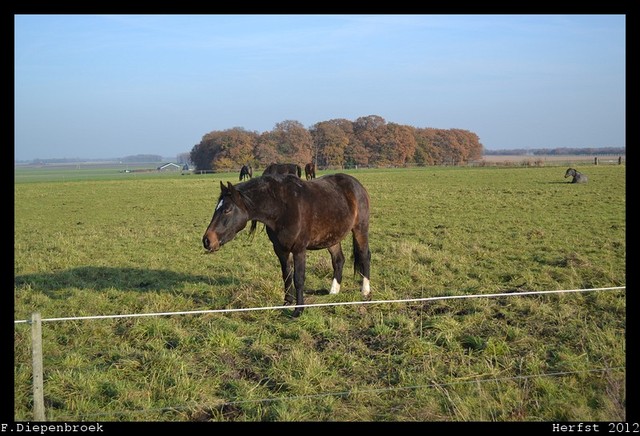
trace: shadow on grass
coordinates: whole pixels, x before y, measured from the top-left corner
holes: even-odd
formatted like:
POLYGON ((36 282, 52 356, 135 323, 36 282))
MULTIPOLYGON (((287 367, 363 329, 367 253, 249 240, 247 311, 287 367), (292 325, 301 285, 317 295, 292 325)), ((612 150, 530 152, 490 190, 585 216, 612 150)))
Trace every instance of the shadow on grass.
POLYGON ((329 289, 323 288, 325 289, 305 289, 304 294, 307 295, 328 295, 330 294, 329 289))
POLYGON ((33 289, 44 293, 53 298, 64 298, 66 293, 62 291, 72 288, 100 290, 113 289, 142 292, 166 290, 170 290, 180 286, 184 283, 201 283, 209 286, 214 285, 227 285, 237 281, 230 277, 215 278, 179 273, 167 270, 154 270, 135 268, 120 268, 87 266, 56 272, 20 275, 15 277, 15 287, 29 286, 33 289))

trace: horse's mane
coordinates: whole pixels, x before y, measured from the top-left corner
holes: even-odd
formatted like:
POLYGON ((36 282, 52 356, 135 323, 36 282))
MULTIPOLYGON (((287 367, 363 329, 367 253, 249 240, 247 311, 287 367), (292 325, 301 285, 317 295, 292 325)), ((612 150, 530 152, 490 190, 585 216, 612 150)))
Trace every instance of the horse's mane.
MULTIPOLYGON (((255 178, 245 182, 237 186, 239 192, 246 207, 250 209, 254 209, 255 205, 252 199, 244 192, 255 189, 260 189, 265 183, 265 175, 261 177, 255 178)), ((251 225, 249 231, 249 236, 252 240, 254 238, 257 227, 257 220, 251 220, 251 225)), ((270 174, 266 177, 272 177, 270 174)))

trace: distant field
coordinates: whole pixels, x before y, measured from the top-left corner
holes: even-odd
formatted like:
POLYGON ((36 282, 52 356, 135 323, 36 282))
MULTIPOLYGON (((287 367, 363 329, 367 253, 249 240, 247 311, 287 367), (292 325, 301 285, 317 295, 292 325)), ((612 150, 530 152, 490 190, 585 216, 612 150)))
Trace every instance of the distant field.
MULTIPOLYGON (((566 183, 564 163, 539 167, 441 167, 349 170, 370 191, 371 205, 372 297, 379 300, 509 293, 510 297, 307 308, 300 318, 292 319, 288 310, 43 322, 44 390, 47 419, 55 421, 626 421, 626 290, 526 296, 517 293, 626 286, 626 165, 585 165, 581 169, 590 179, 584 186, 566 183)), ((248 239, 246 229, 215 254, 205 254, 200 239, 210 219, 222 182, 238 183, 237 172, 201 175, 119 173, 117 169, 66 169, 45 174, 16 168, 14 215, 14 319, 25 320, 36 310, 45 318, 279 306, 284 298, 277 259, 263 230, 248 239)), ((340 295, 328 295, 332 266, 327 251, 308 253, 306 303, 357 302, 361 297, 348 260, 340 295)), ((14 420, 33 421, 29 324, 16 324, 14 338, 14 420)), ((346 239, 343 249, 349 259, 351 242, 346 239)))
POLYGON ((94 162, 88 162, 86 163, 62 164, 36 165, 16 165, 14 168, 14 179, 15 183, 62 181, 96 180, 153 178, 169 176, 183 173, 175 170, 159 171, 156 168, 164 163, 123 164, 115 162, 106 163, 94 162))
MULTIPOLYGON (((115 162, 90 162, 66 164, 31 165, 15 165, 14 170, 14 177, 15 183, 59 181, 73 181, 95 179, 107 180, 112 179, 153 178, 180 175, 189 175, 193 173, 173 170, 163 171, 154 170, 165 162, 126 164, 115 162)), ((486 155, 479 161, 471 163, 467 166, 482 166, 483 164, 501 166, 583 166, 594 165, 594 157, 586 155, 519 156, 510 155, 486 155)), ((598 155, 599 164, 609 165, 618 163, 618 155, 598 155)), ((622 155, 622 164, 626 163, 626 157, 622 155)), ((257 174, 261 174, 261 170, 257 170, 257 174)))
MULTIPOLYGON (((513 164, 524 164, 528 166, 533 166, 537 163, 544 165, 595 165, 595 156, 583 155, 542 155, 538 156, 534 155, 484 155, 481 160, 494 164, 504 163, 513 164)), ((618 164, 618 159, 620 156, 623 164, 626 162, 626 155, 598 155, 598 164, 618 164)))

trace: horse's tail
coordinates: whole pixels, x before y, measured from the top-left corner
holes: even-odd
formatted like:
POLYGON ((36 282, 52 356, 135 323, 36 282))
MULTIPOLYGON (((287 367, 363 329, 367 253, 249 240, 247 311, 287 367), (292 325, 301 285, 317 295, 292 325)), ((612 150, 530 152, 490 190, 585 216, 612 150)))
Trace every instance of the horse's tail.
MULTIPOLYGON (((249 231, 249 238, 252 240, 255 235, 256 230, 258 221, 254 220, 251 220, 251 225, 249 231)), ((265 226, 267 225, 263 226, 263 230, 267 227, 265 226)))
POLYGON ((358 222, 352 230, 354 269, 354 275, 359 275, 363 278, 369 279, 370 271, 371 252, 369 246, 368 226, 369 218, 369 199, 368 194, 363 187, 362 194, 358 201, 359 205, 358 218, 358 222))
MULTIPOLYGON (((365 188, 356 181, 354 183, 354 192, 356 192, 356 200, 358 204, 358 212, 357 222, 352 231, 353 243, 354 275, 360 275, 362 279, 367 279, 366 284, 370 278, 370 270, 371 254, 369 246, 369 207, 370 203, 369 196, 365 188)), ((363 287, 363 293, 365 292, 363 287)))
POLYGON ((249 234, 252 238, 254 236, 257 226, 257 221, 255 220, 251 220, 251 224, 249 232, 249 234))

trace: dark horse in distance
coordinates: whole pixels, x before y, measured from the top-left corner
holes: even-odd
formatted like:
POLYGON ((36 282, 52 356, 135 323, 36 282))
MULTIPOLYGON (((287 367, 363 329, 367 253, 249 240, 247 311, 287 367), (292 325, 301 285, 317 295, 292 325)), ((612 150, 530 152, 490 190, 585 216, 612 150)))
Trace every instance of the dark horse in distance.
POLYGON ((302 170, 300 166, 296 164, 288 164, 272 163, 265 168, 263 175, 284 174, 293 174, 301 177, 302 170))
POLYGON ((565 174, 565 178, 569 177, 573 177, 570 183, 586 183, 587 181, 587 176, 579 172, 573 168, 568 168, 565 174))
POLYGON ((305 176, 307 180, 311 180, 316 178, 316 167, 315 163, 311 162, 313 163, 307 163, 305 166, 305 176))
POLYGON ((252 177, 252 167, 249 165, 243 165, 240 171, 240 173, 239 180, 242 181, 246 179, 251 179, 252 177))
MULTIPOLYGON (((295 290, 296 305, 304 305, 304 292, 306 255, 307 250, 327 249, 332 257, 333 277, 330 293, 337 294, 340 288, 345 257, 340 243, 351 231, 353 239, 354 272, 362 276, 361 291, 364 299, 370 299, 370 254, 368 233, 369 223, 369 196, 366 190, 356 178, 345 174, 332 174, 307 182, 293 175, 264 176, 234 185, 220 183, 221 190, 212 219, 202 238, 204 248, 210 252, 215 252, 232 239, 252 220, 251 232, 255 231, 255 220, 264 223, 275 253, 279 259, 285 291, 285 305, 293 304, 295 290)), ((296 307, 292 316, 299 316, 303 311, 304 307, 296 307)))

